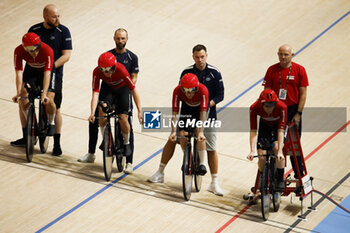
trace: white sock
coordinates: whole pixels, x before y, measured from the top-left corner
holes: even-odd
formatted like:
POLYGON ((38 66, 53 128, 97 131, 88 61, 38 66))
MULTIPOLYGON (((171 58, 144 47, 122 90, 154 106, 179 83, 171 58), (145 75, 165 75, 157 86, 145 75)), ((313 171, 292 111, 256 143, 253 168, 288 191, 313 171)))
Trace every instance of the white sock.
POLYGON ((164 170, 166 166, 166 164, 162 163, 160 163, 158 171, 161 173, 164 173, 164 170))
POLYGON ((205 159, 206 150, 201 150, 203 151, 198 151, 200 161, 200 165, 204 165, 205 159))
POLYGON ((129 144, 130 133, 125 134, 123 133, 122 132, 123 142, 124 140, 124 145, 129 144))
POLYGON ((211 175, 212 177, 212 183, 216 183, 219 181, 217 180, 218 174, 213 174, 211 175))
POLYGON ((53 114, 48 114, 48 122, 50 125, 54 125, 55 113, 53 114))
POLYGON ((102 139, 104 136, 105 126, 101 127, 100 126, 100 131, 102 135, 102 139))

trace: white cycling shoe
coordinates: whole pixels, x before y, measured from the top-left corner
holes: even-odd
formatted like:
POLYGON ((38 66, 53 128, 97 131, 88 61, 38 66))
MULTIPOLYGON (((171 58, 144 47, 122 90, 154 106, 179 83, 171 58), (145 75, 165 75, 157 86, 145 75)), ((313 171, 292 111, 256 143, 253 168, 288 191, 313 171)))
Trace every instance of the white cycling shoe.
POLYGON ((155 183, 164 183, 164 173, 162 173, 158 171, 156 173, 147 179, 148 182, 155 183))
POLYGON ((86 154, 82 157, 78 159, 78 162, 87 163, 94 163, 95 159, 95 154, 89 153, 86 154))
POLYGON ((124 173, 128 174, 132 174, 133 172, 133 167, 131 163, 127 163, 124 170, 124 173))

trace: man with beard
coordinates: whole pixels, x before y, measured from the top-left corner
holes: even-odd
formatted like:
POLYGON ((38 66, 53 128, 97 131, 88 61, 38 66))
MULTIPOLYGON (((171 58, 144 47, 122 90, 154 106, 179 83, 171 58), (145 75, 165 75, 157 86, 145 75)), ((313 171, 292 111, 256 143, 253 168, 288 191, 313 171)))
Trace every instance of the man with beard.
MULTIPOLYGON (((56 156, 60 156, 62 152, 60 144, 60 139, 62 124, 62 117, 60 109, 62 100, 62 88, 63 70, 63 66, 70 58, 72 50, 72 42, 70 33, 69 29, 60 23, 60 15, 58 10, 56 6, 51 4, 45 6, 43 13, 44 22, 39 23, 32 26, 28 31, 36 33, 40 37, 41 41, 49 45, 53 49, 54 53, 55 80, 56 84, 54 101, 57 108, 55 118, 56 132, 54 136, 54 145, 52 155, 56 156)), ((11 145, 16 146, 24 146, 25 144, 24 137, 15 141, 11 142, 11 145)), ((20 119, 25 117, 20 110, 20 119)))
MULTIPOLYGON (((139 70, 138 63, 138 57, 134 53, 127 49, 125 47, 128 40, 128 32, 124 28, 120 28, 115 31, 114 38, 116 48, 109 50, 116 58, 119 63, 123 64, 131 76, 132 81, 136 84, 137 79, 139 70)), ((89 122, 89 148, 88 153, 79 159, 77 160, 80 162, 94 162, 95 158, 95 153, 98 135, 98 122, 96 121, 93 123, 89 122)), ((126 157, 126 166, 124 170, 125 173, 130 174, 134 171, 132 165, 133 161, 134 143, 134 137, 132 125, 132 101, 130 101, 131 104, 129 110, 128 119, 130 126, 130 139, 131 155, 126 157)), ((96 109, 95 116, 98 116, 98 109, 96 109)), ((119 136, 122 140, 122 135, 120 131, 119 136)), ((129 98, 131 99, 131 94, 129 98)))
MULTIPOLYGON (((204 84, 207 88, 209 93, 209 101, 208 120, 217 120, 217 116, 216 105, 224 99, 224 87, 221 72, 215 67, 207 63, 207 56, 208 58, 207 48, 201 44, 196 44, 192 50, 192 57, 195 63, 196 64, 190 66, 183 70, 180 77, 182 77, 188 73, 194 73, 198 78, 200 83, 204 84)), ((219 185, 218 180, 218 155, 216 149, 216 129, 213 127, 209 127, 204 129, 204 135, 206 139, 206 147, 208 160, 212 181, 207 190, 221 197, 225 194, 219 185)), ((164 170, 174 153, 175 149, 176 143, 168 139, 167 143, 166 143, 162 152, 161 159, 158 170, 153 175, 146 180, 153 183, 164 183, 164 170)))

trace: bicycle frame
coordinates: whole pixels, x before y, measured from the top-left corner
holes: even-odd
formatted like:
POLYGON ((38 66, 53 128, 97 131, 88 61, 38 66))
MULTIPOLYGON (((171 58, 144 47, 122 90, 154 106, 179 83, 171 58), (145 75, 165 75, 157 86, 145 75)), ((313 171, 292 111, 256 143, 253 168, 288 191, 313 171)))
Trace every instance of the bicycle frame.
POLYGON ((46 134, 47 134, 48 118, 46 107, 41 101, 41 92, 40 88, 36 87, 37 88, 31 88, 26 82, 25 85, 28 93, 28 97, 24 97, 29 100, 29 106, 26 126, 27 130, 26 151, 26 157, 28 162, 31 162, 32 160, 34 150, 34 146, 36 143, 36 137, 40 137, 39 138, 40 149, 42 153, 46 152, 48 145, 49 139, 46 134), (39 101, 39 109, 38 116, 36 116, 35 109, 35 101, 37 98, 39 101), (38 118, 39 122, 36 122, 38 118))
MULTIPOLYGON (((283 153, 286 158, 288 155, 293 156, 297 170, 297 174, 298 180, 293 180, 289 179, 289 174, 285 179, 285 186, 286 186, 285 190, 282 194, 282 196, 287 196, 293 192, 298 196, 301 202, 301 215, 298 216, 304 219, 303 212, 303 200, 311 193, 311 206, 313 206, 313 196, 312 177, 309 177, 304 158, 299 136, 298 130, 293 122, 288 125, 288 131, 286 132, 287 138, 283 149, 283 153), (297 161, 297 156, 300 156, 304 170, 304 174, 300 174, 300 172, 297 161), (295 186, 290 187, 289 185, 295 182, 295 186)), ((256 177, 255 184, 251 189, 252 194, 244 195, 247 199, 253 200, 253 203, 257 198, 257 192, 261 174, 262 173, 258 170, 256 177)), ((287 162, 287 158, 285 161, 285 163, 287 162)))
POLYGON ((195 189, 198 193, 200 191, 202 182, 202 176, 196 173, 200 162, 197 150, 197 138, 194 131, 191 131, 186 133, 188 134, 182 137, 187 139, 187 144, 184 153, 182 169, 182 182, 184 198, 187 202, 190 198, 192 189, 192 180, 194 176, 195 189), (193 142, 193 148, 192 145, 192 140, 193 142))
MULTIPOLYGON (((119 117, 114 109, 110 110, 112 111, 107 112, 105 116, 99 117, 95 119, 107 118, 107 122, 106 124, 104 133, 103 138, 104 143, 103 147, 103 161, 105 178, 108 182, 110 180, 112 172, 112 165, 114 160, 114 156, 116 156, 117 166, 119 172, 123 171, 122 158, 124 150, 122 148, 120 140, 117 134, 118 133, 119 123, 119 117), (114 118, 114 141, 113 138, 112 129, 111 118, 114 118)), ((98 103, 102 106, 103 103, 98 103)))

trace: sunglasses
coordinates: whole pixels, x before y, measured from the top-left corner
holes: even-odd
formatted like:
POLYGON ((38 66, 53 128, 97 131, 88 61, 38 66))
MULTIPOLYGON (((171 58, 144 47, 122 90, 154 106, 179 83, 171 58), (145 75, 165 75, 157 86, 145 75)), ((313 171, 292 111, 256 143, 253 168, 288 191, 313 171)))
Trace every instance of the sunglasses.
POLYGON ((274 107, 276 104, 276 102, 265 102, 267 103, 263 103, 263 107, 270 108, 274 107))
POLYGON ((189 94, 193 92, 197 91, 197 87, 191 88, 185 88, 181 87, 181 89, 184 93, 188 93, 189 94))
POLYGON ((31 46, 24 46, 24 49, 28 52, 34 52, 40 49, 41 45, 41 43, 39 43, 39 44, 31 46))
POLYGON ((100 71, 104 73, 109 73, 114 72, 115 68, 115 66, 110 66, 112 67, 99 67, 100 71))

